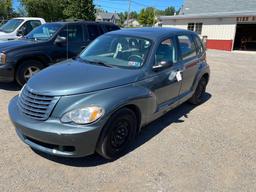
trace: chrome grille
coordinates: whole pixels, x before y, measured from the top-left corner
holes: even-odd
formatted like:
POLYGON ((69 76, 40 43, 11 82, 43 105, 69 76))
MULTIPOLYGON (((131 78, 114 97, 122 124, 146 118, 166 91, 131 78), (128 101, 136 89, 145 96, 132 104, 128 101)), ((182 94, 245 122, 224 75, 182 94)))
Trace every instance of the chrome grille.
POLYGON ((57 97, 45 95, 34 93, 34 91, 30 91, 26 86, 21 92, 19 97, 18 104, 19 108, 22 112, 22 113, 31 118, 39 120, 44 120, 48 119, 54 107, 59 99, 59 97, 57 97))

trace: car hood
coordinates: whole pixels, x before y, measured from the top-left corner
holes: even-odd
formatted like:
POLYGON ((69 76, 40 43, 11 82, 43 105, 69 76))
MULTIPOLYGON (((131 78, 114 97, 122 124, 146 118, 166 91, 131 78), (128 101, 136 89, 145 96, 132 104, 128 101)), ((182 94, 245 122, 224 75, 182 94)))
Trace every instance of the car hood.
POLYGON ((33 41, 27 40, 13 40, 9 41, 0 41, 0 50, 3 51, 7 51, 11 49, 13 49, 24 46, 30 45, 34 43, 33 41))
POLYGON ((94 64, 90 64, 76 60, 71 59, 64 62, 54 65, 43 70, 30 79, 27 84, 28 89, 34 92, 39 94, 57 96, 70 95, 84 93, 92 92, 124 85, 132 83, 137 81, 144 77, 144 72, 140 69, 135 70, 131 69, 126 69, 114 67, 108 67, 94 64))

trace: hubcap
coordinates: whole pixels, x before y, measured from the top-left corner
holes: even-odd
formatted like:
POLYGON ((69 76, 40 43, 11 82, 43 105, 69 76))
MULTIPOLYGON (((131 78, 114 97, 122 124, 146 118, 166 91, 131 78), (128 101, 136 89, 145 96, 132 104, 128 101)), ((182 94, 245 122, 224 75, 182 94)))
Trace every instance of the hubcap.
POLYGON ((40 69, 38 67, 32 66, 30 67, 29 67, 25 70, 24 75, 26 81, 27 81, 34 75, 40 71, 40 69))
POLYGON ((111 139, 111 143, 113 147, 118 148, 122 147, 126 142, 128 138, 129 133, 129 129, 130 125, 126 120, 122 120, 122 121, 117 122, 115 127, 112 132, 111 139))

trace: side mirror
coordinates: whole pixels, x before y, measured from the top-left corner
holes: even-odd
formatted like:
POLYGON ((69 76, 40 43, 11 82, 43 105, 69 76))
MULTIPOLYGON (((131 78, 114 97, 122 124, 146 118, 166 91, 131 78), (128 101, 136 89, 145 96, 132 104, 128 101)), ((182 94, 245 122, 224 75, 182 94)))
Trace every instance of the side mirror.
POLYGON ((67 42, 67 41, 66 37, 57 36, 57 37, 54 42, 56 44, 61 45, 67 42))
POLYGON ((154 71, 160 71, 168 68, 172 66, 173 64, 173 62, 171 61, 160 61, 160 62, 154 65, 153 68, 154 71))

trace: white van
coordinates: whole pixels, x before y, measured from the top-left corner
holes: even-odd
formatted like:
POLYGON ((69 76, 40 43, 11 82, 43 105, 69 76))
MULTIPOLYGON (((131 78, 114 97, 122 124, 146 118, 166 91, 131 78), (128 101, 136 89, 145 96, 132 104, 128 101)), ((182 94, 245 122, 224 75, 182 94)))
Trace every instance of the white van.
POLYGON ((45 23, 45 20, 41 18, 25 17, 18 17, 20 18, 15 18, 11 19, 4 24, 0 27, 0 40, 12 40, 17 39, 21 37, 26 35, 35 28, 45 23))

